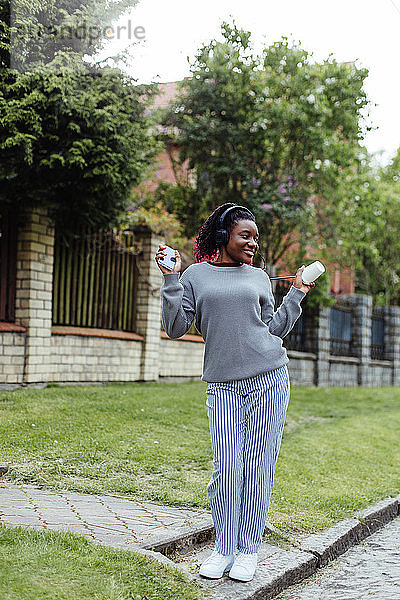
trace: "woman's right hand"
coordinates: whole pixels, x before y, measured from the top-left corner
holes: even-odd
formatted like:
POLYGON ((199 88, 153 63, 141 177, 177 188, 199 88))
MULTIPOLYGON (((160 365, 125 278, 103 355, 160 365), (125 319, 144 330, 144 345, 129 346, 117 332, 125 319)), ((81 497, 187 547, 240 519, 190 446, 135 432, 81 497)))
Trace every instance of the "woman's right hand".
POLYGON ((180 272, 182 264, 179 252, 176 249, 175 252, 176 262, 173 271, 170 270, 158 263, 158 259, 165 255, 166 254, 163 250, 167 247, 164 245, 159 244, 159 249, 156 254, 155 256, 155 260, 158 266, 163 274, 167 274, 171 273, 180 272))

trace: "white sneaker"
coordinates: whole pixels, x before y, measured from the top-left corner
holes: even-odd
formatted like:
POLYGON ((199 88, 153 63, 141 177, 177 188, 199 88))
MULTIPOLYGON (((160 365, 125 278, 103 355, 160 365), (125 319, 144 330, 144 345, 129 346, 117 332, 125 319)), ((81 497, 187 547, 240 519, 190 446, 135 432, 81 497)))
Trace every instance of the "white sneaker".
POLYGON ((202 564, 199 571, 199 574, 205 577, 213 579, 218 579, 222 577, 225 571, 230 569, 234 561, 234 554, 227 556, 223 555, 214 550, 212 553, 202 564))
POLYGON ((229 573, 229 577, 242 581, 247 582, 251 580, 254 576, 257 564, 257 553, 250 554, 246 554, 239 552, 229 573))

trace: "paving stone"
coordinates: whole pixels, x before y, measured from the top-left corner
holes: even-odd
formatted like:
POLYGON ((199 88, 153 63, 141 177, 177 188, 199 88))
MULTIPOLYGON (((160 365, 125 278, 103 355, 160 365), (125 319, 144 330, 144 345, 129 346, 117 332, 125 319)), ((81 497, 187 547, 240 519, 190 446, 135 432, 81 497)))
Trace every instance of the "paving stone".
POLYGON ((76 512, 74 511, 69 507, 62 508, 57 506, 58 507, 48 507, 38 506, 34 509, 38 512, 45 515, 71 515, 76 516, 76 512))
POLYGON ((14 516, 23 519, 26 517, 30 517, 30 516, 35 514, 35 510, 32 508, 27 507, 29 508, 14 507, 10 506, 11 507, 2 507, 1 514, 1 515, 8 516, 14 516))
POLYGON ((60 497, 62 497, 73 503, 76 502, 83 501, 87 503, 98 503, 100 498, 96 495, 85 494, 81 494, 76 492, 62 491, 64 492, 59 492, 60 497))
POLYGON ((81 520, 67 516, 63 516, 61 515, 57 517, 42 517, 44 522, 49 525, 64 524, 78 525, 84 521, 81 521, 81 520))
POLYGON ((11 494, 9 498, 8 499, 3 496, 0 490, 0 500, 1 508, 4 510, 9 507, 22 508, 32 508, 33 504, 26 499, 14 499, 11 494))
POLYGON ((159 530, 165 530, 166 528, 165 526, 157 522, 152 521, 148 520, 148 521, 139 520, 135 521, 131 520, 123 519, 123 522, 128 528, 138 532, 143 532, 145 533, 150 531, 159 530))
POLYGON ((117 515, 112 515, 110 514, 103 516, 84 513, 82 516, 86 521, 91 522, 95 524, 98 523, 106 525, 110 525, 114 524, 122 526, 125 524, 118 517, 117 515))
POLYGON ((17 525, 19 524, 23 525, 44 524, 43 521, 33 514, 34 515, 28 515, 24 517, 13 515, 5 515, 0 517, 0 522, 7 524, 13 524, 17 525))
POLYGON ((104 535, 96 533, 93 538, 97 543, 109 546, 116 548, 120 548, 134 551, 136 549, 139 547, 137 538, 130 536, 123 537, 119 535, 104 535))
POLYGON ((99 511, 94 509, 92 510, 84 510, 80 508, 75 508, 73 512, 80 515, 84 515, 86 519, 87 518, 91 518, 94 520, 113 521, 117 519, 118 515, 108 512, 102 513, 99 511))
POLYGON ((115 497, 97 496, 98 500, 105 505, 113 510, 120 511, 126 510, 128 511, 133 509, 136 507, 143 510, 143 504, 133 500, 123 499, 113 498, 115 497))
POLYGON ((90 535, 90 531, 82 524, 70 523, 46 523, 46 529, 51 530, 69 531, 77 534, 86 535, 90 535))
MULTIPOLYGON (((165 516, 159 515, 157 515, 157 521, 161 526, 165 527, 169 527, 171 526, 176 527, 180 522, 176 517, 172 518, 169 518, 165 516)), ((183 523, 188 524, 186 520, 184 521, 180 521, 183 523)))
POLYGON ((119 515, 118 516, 121 520, 143 522, 146 521, 154 521, 155 517, 145 512, 140 512, 132 510, 130 511, 116 511, 108 511, 106 514, 113 516, 119 515))
POLYGON ((101 533, 106 533, 104 534, 110 533, 124 535, 136 535, 136 532, 122 526, 117 525, 113 526, 111 525, 107 525, 95 524, 89 521, 85 521, 86 525, 94 532, 101 533))
POLYGON ((18 489, 0 488, 0 503, 7 502, 7 503, 15 501, 29 503, 26 494, 19 490, 18 489))
POLYGON ((96 524, 85 520, 85 523, 93 532, 104 533, 110 532, 115 534, 126 535, 135 535, 136 531, 135 533, 122 525, 118 526, 117 524, 115 527, 111 526, 104 525, 104 526, 99 523, 96 524))
POLYGON ((74 502, 69 505, 76 511, 94 515, 104 516, 112 514, 106 507, 99 503, 74 502))
MULTIPOLYGON (((145 514, 134 515, 126 516, 120 513, 118 513, 118 518, 122 521, 128 523, 133 523, 131 524, 140 523, 147 524, 151 525, 156 520, 149 515, 145 513, 145 514)), ((116 515, 117 515, 117 513, 110 513, 116 515)))
POLYGON ((161 528, 153 523, 150 527, 143 524, 137 525, 134 527, 128 527, 128 530, 133 532, 137 535, 144 539, 157 539, 157 540, 161 537, 163 540, 165 537, 165 533, 168 533, 168 531, 166 532, 165 528, 161 528), (164 532, 164 535, 161 534, 164 532))
POLYGON ((36 497, 31 500, 31 505, 45 509, 55 509, 66 510, 70 509, 70 504, 66 502, 62 499, 57 497, 57 498, 51 500, 47 499, 43 499, 36 497))

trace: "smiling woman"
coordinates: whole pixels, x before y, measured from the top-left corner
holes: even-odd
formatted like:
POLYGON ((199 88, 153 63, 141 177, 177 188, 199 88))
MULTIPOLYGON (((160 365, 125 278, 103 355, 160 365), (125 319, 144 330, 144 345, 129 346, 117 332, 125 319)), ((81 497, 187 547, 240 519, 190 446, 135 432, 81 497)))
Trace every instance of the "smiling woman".
POLYGON ((251 219, 241 219, 238 223, 233 225, 230 232, 228 241, 225 246, 221 247, 218 261, 213 264, 218 264, 221 262, 228 264, 236 264, 242 262, 246 262, 247 264, 251 264, 255 253, 258 248, 258 242, 259 238, 257 226, 251 219))
MULTIPOLYGON (((214 463, 213 474, 207 488, 216 534, 215 550, 200 568, 200 575, 218 580, 230 568, 230 578, 246 581, 253 579, 269 506, 275 468, 281 441, 290 392, 290 386, 287 366, 288 358, 281 339, 291 330, 301 313, 300 302, 313 285, 304 285, 300 276, 304 268, 298 269, 295 281, 276 312, 269 276, 261 269, 251 265, 258 246, 259 235, 254 215, 245 207, 229 203, 217 208, 202 226, 195 241, 193 254, 197 262, 189 266, 180 278, 181 261, 179 252, 175 250, 176 263, 173 272, 158 264, 164 275, 162 317, 164 329, 169 337, 178 338, 186 333, 194 320, 205 341, 205 348, 202 380, 207 382, 207 406, 214 463)), ((156 261, 165 254, 165 246, 160 246, 155 257, 156 261)))
POLYGON ((226 263, 232 265, 242 263, 251 264, 255 253, 258 249, 259 235, 254 216, 248 209, 231 203, 227 203, 217 208, 202 226, 195 241, 193 254, 197 262, 204 260, 212 261, 216 259, 215 264, 226 263))

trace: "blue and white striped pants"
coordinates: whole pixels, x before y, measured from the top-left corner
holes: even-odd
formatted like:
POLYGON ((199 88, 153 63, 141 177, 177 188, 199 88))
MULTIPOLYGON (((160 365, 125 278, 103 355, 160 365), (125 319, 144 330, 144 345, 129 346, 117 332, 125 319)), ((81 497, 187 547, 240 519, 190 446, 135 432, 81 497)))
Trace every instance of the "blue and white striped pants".
POLYGON ((282 367, 251 378, 217 383, 208 383, 206 392, 214 465, 212 476, 207 489, 216 535, 216 550, 223 555, 233 554, 236 550, 245 553, 254 553, 258 551, 261 543, 269 507, 275 469, 281 443, 284 424, 290 393, 289 373, 286 364, 282 367))

